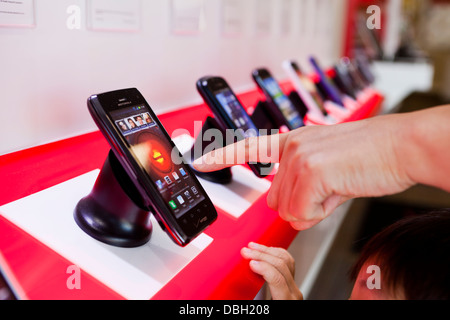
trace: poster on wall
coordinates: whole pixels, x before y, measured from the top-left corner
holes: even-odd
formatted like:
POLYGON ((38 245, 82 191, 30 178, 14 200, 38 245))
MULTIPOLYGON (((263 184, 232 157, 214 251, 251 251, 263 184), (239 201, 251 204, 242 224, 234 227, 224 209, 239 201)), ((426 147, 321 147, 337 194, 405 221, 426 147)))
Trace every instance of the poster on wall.
POLYGON ((280 16, 279 33, 281 36, 285 36, 289 35, 292 31, 292 16, 294 4, 293 0, 284 0, 280 2, 281 7, 280 10, 280 16))
POLYGON ((255 24, 254 26, 255 34, 259 36, 265 36, 269 35, 271 30, 272 14, 273 9, 272 8, 272 2, 269 0, 260 0, 255 2, 254 11, 256 15, 255 18, 255 24))
POLYGON ((221 29, 222 35, 227 36, 237 36, 241 35, 243 31, 244 24, 243 7, 242 9, 243 1, 241 0, 221 0, 221 29))
POLYGON ((0 0, 0 26, 15 27, 35 27, 35 5, 34 0, 0 0))
POLYGON ((206 27, 205 17, 204 10, 204 0, 171 0, 171 29, 172 33, 176 34, 185 35, 193 35, 198 34, 204 31, 206 27))
POLYGON ((88 0, 87 5, 88 29, 98 31, 136 32, 141 30, 141 12, 142 0, 129 0, 125 1, 121 0, 88 0))

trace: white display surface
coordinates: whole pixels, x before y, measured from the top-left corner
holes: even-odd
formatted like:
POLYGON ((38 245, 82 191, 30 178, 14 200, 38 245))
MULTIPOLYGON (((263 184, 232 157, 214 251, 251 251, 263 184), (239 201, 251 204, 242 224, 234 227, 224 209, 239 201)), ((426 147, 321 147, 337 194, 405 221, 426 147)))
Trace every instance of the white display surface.
POLYGON ((214 205, 220 208, 235 218, 239 218, 244 212, 248 210, 253 203, 267 191, 269 190, 271 183, 264 179, 256 177, 252 171, 242 166, 235 166, 231 168, 233 180, 228 184, 224 185, 212 182, 199 178, 198 179, 209 196, 214 205))
MULTIPOLYGON (((99 169, 92 171, 44 190, 0 207, 0 214, 61 255, 127 299, 149 299, 156 293, 214 240, 203 232, 186 247, 181 247, 172 242, 166 233, 161 230, 156 220, 152 216, 153 230, 151 238, 147 244, 134 248, 121 248, 105 244, 92 238, 81 230, 74 221, 73 212, 78 201, 90 192, 99 173, 99 169)), ((81 278, 81 290, 83 287, 83 279, 81 278)), ((66 269, 60 271, 66 274, 66 269)))

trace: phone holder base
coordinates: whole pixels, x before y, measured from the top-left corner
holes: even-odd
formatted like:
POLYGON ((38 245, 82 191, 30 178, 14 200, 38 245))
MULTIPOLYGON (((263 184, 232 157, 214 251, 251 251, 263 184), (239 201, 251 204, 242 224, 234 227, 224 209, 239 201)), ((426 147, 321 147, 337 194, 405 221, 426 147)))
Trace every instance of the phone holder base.
MULTIPOLYGON (((278 129, 282 127, 282 123, 278 123, 273 116, 270 111, 270 107, 266 101, 259 100, 254 109, 253 113, 251 114, 251 118, 255 125, 260 129, 267 129, 269 133, 271 129, 278 129)), ((303 101, 295 90, 293 90, 288 94, 288 98, 299 113, 302 119, 304 118, 307 112, 307 108, 303 101)))
POLYGON ((220 170, 209 172, 204 172, 198 171, 192 166, 192 162, 197 158, 203 155, 206 148, 213 144, 214 149, 220 148, 224 146, 223 138, 225 137, 225 132, 218 122, 212 117, 208 116, 205 121, 202 127, 201 131, 196 138, 194 144, 192 148, 188 153, 184 155, 185 159, 189 159, 191 161, 188 161, 191 169, 197 176, 203 179, 213 182, 221 184, 227 184, 231 182, 232 178, 231 168, 225 168, 220 170), (215 140, 206 145, 205 140, 204 142, 205 132, 210 129, 214 129, 220 131, 222 137, 222 141, 215 140), (200 150, 202 154, 197 154, 200 150))
POLYGON ((136 247, 145 244, 150 240, 152 231, 152 225, 150 219, 151 212, 145 209, 142 200, 138 191, 128 175, 112 151, 111 149, 90 194, 80 200, 76 206, 74 212, 74 218, 77 224, 85 233, 98 240, 107 244, 120 247, 136 247))
POLYGON ((279 127, 274 119, 268 110, 269 110, 269 107, 266 101, 259 100, 256 105, 253 112, 250 117, 253 122, 258 129, 265 129, 269 132, 273 129, 278 129, 278 126, 279 127))
POLYGON ((308 111, 308 110, 302 99, 296 90, 292 90, 288 95, 288 97, 295 107, 300 114, 300 115, 303 119, 306 115, 308 111))

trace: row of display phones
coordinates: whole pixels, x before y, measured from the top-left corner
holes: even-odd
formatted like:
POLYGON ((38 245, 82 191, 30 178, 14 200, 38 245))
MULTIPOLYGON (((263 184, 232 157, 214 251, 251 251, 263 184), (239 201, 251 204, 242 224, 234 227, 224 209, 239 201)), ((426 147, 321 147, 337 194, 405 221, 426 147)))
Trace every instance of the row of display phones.
POLYGON ((374 82, 374 76, 370 69, 368 60, 363 57, 358 57, 352 60, 346 57, 341 58, 334 66, 325 72, 313 56, 309 59, 314 70, 313 76, 308 76, 303 72, 295 61, 284 61, 283 67, 308 110, 308 119, 317 124, 330 124, 338 122, 347 116, 349 112, 357 108, 361 103, 362 97, 374 82))
MULTIPOLYGON (((174 156, 182 160, 182 156, 150 106, 137 89, 131 88, 93 95, 88 100, 88 108, 95 122, 108 141, 115 155, 135 185, 142 199, 145 209, 153 212, 160 225, 177 244, 183 246, 187 244, 217 219, 217 213, 211 201, 189 165, 182 161, 174 161, 174 156)), ((258 129, 231 88, 223 78, 209 75, 198 80, 196 84, 198 91, 222 127, 237 130, 237 140, 260 134, 258 129)), ((273 77, 267 69, 256 69, 252 74, 254 81, 266 97, 269 111, 277 126, 285 126, 291 131, 304 125, 302 113, 283 92, 273 77)), ((328 113, 321 103, 329 98, 340 107, 345 108, 342 98, 343 91, 339 91, 320 68, 312 57, 311 61, 319 77, 319 83, 308 83, 307 92, 324 117, 328 113)), ((336 74, 346 86, 350 78, 350 69, 346 68, 344 73, 340 65, 336 69, 336 74)), ((249 166, 257 176, 262 177, 261 169, 266 168, 272 164, 251 163, 249 166)), ((296 63, 291 61, 284 64, 295 72, 297 78, 305 78, 296 63)), ((304 92, 298 92, 310 114, 314 111, 306 99, 304 92)), ((346 94, 356 94, 358 87, 353 82, 346 94)))

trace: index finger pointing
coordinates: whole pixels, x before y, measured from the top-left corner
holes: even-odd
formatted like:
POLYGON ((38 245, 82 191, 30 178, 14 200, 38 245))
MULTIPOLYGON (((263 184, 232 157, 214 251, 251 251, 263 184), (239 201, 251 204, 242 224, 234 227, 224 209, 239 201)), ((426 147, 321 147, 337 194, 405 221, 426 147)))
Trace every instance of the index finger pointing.
POLYGON ((192 164, 196 170, 205 172, 218 170, 235 165, 249 163, 254 163, 258 162, 263 163, 276 163, 280 161, 281 155, 287 135, 287 133, 282 134, 278 134, 254 137, 251 137, 212 151, 195 160, 192 164))

